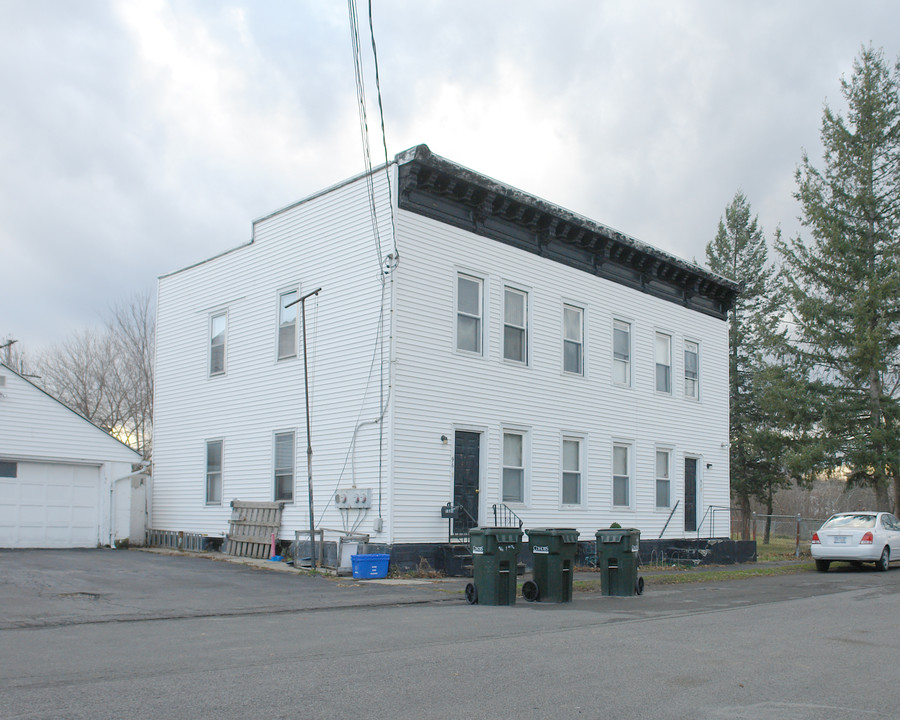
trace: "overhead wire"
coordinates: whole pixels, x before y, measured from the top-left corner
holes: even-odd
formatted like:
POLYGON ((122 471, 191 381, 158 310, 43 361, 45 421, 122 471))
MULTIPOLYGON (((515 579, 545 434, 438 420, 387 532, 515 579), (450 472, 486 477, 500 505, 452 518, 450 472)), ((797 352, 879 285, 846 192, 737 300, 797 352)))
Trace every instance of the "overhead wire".
POLYGON ((382 144, 384 155, 384 168, 386 180, 390 212, 392 245, 395 263, 399 261, 399 252, 397 246, 395 222, 388 151, 387 149, 383 107, 377 51, 374 31, 372 7, 372 0, 368 0, 369 25, 374 66, 376 87, 382 138, 382 144))
MULTIPOLYGON (((348 0, 348 9, 360 130, 364 160, 366 188, 368 199, 370 221, 376 246, 382 289, 374 352, 361 407, 364 407, 371 381, 375 354, 379 355, 380 364, 379 383, 379 411, 376 419, 360 422, 358 417, 348 454, 355 484, 355 448, 359 429, 368 424, 377 424, 379 428, 378 443, 378 518, 382 518, 382 506, 384 459, 384 429, 383 422, 391 396, 390 376, 385 388, 385 285, 389 285, 389 342, 393 331, 393 273, 399 262, 390 163, 387 149, 383 107, 371 0, 368 4, 370 38, 372 47, 382 144, 384 155, 384 168, 388 200, 391 251, 383 255, 383 244, 379 224, 371 152, 366 101, 364 65, 360 40, 358 14, 356 0, 348 0)), ((347 462, 346 458, 340 476, 345 472, 347 462)), ((390 375, 390 357, 387 370, 390 375)))
POLYGON ((374 184, 369 141, 363 60, 359 36, 359 27, 356 0, 348 0, 348 7, 350 19, 350 30, 353 58, 359 120, 365 172, 365 177, 369 206, 370 219, 372 226, 376 248, 378 267, 382 268, 384 261, 381 238, 378 223, 374 184))

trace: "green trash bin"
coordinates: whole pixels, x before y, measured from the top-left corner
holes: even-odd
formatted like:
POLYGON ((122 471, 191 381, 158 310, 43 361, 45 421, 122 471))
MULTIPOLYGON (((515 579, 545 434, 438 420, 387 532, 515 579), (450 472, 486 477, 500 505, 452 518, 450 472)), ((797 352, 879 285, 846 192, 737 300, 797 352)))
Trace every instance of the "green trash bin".
POLYGON ((527 530, 528 544, 532 552, 534 566, 533 579, 525 582, 522 589, 523 596, 527 601, 556 602, 572 602, 573 574, 579 532, 574 529, 541 528, 527 530))
POLYGON ((498 527, 477 527, 470 529, 470 545, 473 558, 473 583, 467 584, 465 591, 466 600, 471 604, 494 605, 510 605, 515 603, 517 578, 516 574, 518 555, 523 533, 520 528, 498 527))
POLYGON ((643 578, 638 577, 640 530, 632 528, 610 528, 597 530, 595 534, 596 542, 597 565, 601 573, 601 589, 603 595, 616 596, 630 596, 643 594, 643 578))

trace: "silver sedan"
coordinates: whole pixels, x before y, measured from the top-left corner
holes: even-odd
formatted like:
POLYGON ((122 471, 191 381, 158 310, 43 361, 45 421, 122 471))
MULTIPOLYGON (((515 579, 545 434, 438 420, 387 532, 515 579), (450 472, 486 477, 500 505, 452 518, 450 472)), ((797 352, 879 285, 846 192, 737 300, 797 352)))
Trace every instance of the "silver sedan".
POLYGON ((900 561, 900 523, 894 515, 884 512, 852 512, 834 514, 813 534, 810 549, 818 571, 823 572, 827 571, 831 562, 842 561, 857 565, 863 562, 874 562, 877 570, 886 571, 892 560, 900 561))

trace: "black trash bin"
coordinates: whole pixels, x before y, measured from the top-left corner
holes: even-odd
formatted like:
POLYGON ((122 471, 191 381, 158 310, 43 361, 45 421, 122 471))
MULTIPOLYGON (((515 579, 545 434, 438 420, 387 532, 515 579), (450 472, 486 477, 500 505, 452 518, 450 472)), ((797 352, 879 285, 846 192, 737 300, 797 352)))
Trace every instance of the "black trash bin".
POLYGON ((473 558, 473 582, 467 585, 465 591, 466 599, 470 604, 495 605, 510 605, 515 603, 516 595, 516 573, 518 557, 523 532, 520 528, 498 527, 478 527, 470 529, 470 545, 473 558))
POLYGON ((576 529, 541 528, 527 530, 528 544, 532 552, 534 565, 533 579, 525 582, 522 589, 523 596, 527 601, 556 602, 568 602, 572 601, 573 573, 579 533, 576 529))
POLYGON ((603 595, 616 596, 629 596, 643 594, 643 578, 638 577, 640 530, 632 528, 610 528, 597 530, 595 534, 596 544, 597 563, 601 573, 601 589, 603 595))

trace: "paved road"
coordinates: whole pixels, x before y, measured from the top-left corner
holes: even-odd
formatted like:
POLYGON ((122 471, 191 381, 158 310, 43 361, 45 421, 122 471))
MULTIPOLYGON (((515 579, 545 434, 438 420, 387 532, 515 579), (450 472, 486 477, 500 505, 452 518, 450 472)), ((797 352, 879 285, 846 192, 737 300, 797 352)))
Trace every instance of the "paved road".
POLYGON ((569 606, 519 604, 498 608, 465 605, 457 582, 398 586, 300 577, 196 559, 117 551, 63 552, 0 552, 0 717, 7 718, 703 718, 879 718, 896 716, 900 654, 900 568, 886 573, 852 570, 693 585, 652 587, 640 598, 608 598, 580 593, 569 606))

